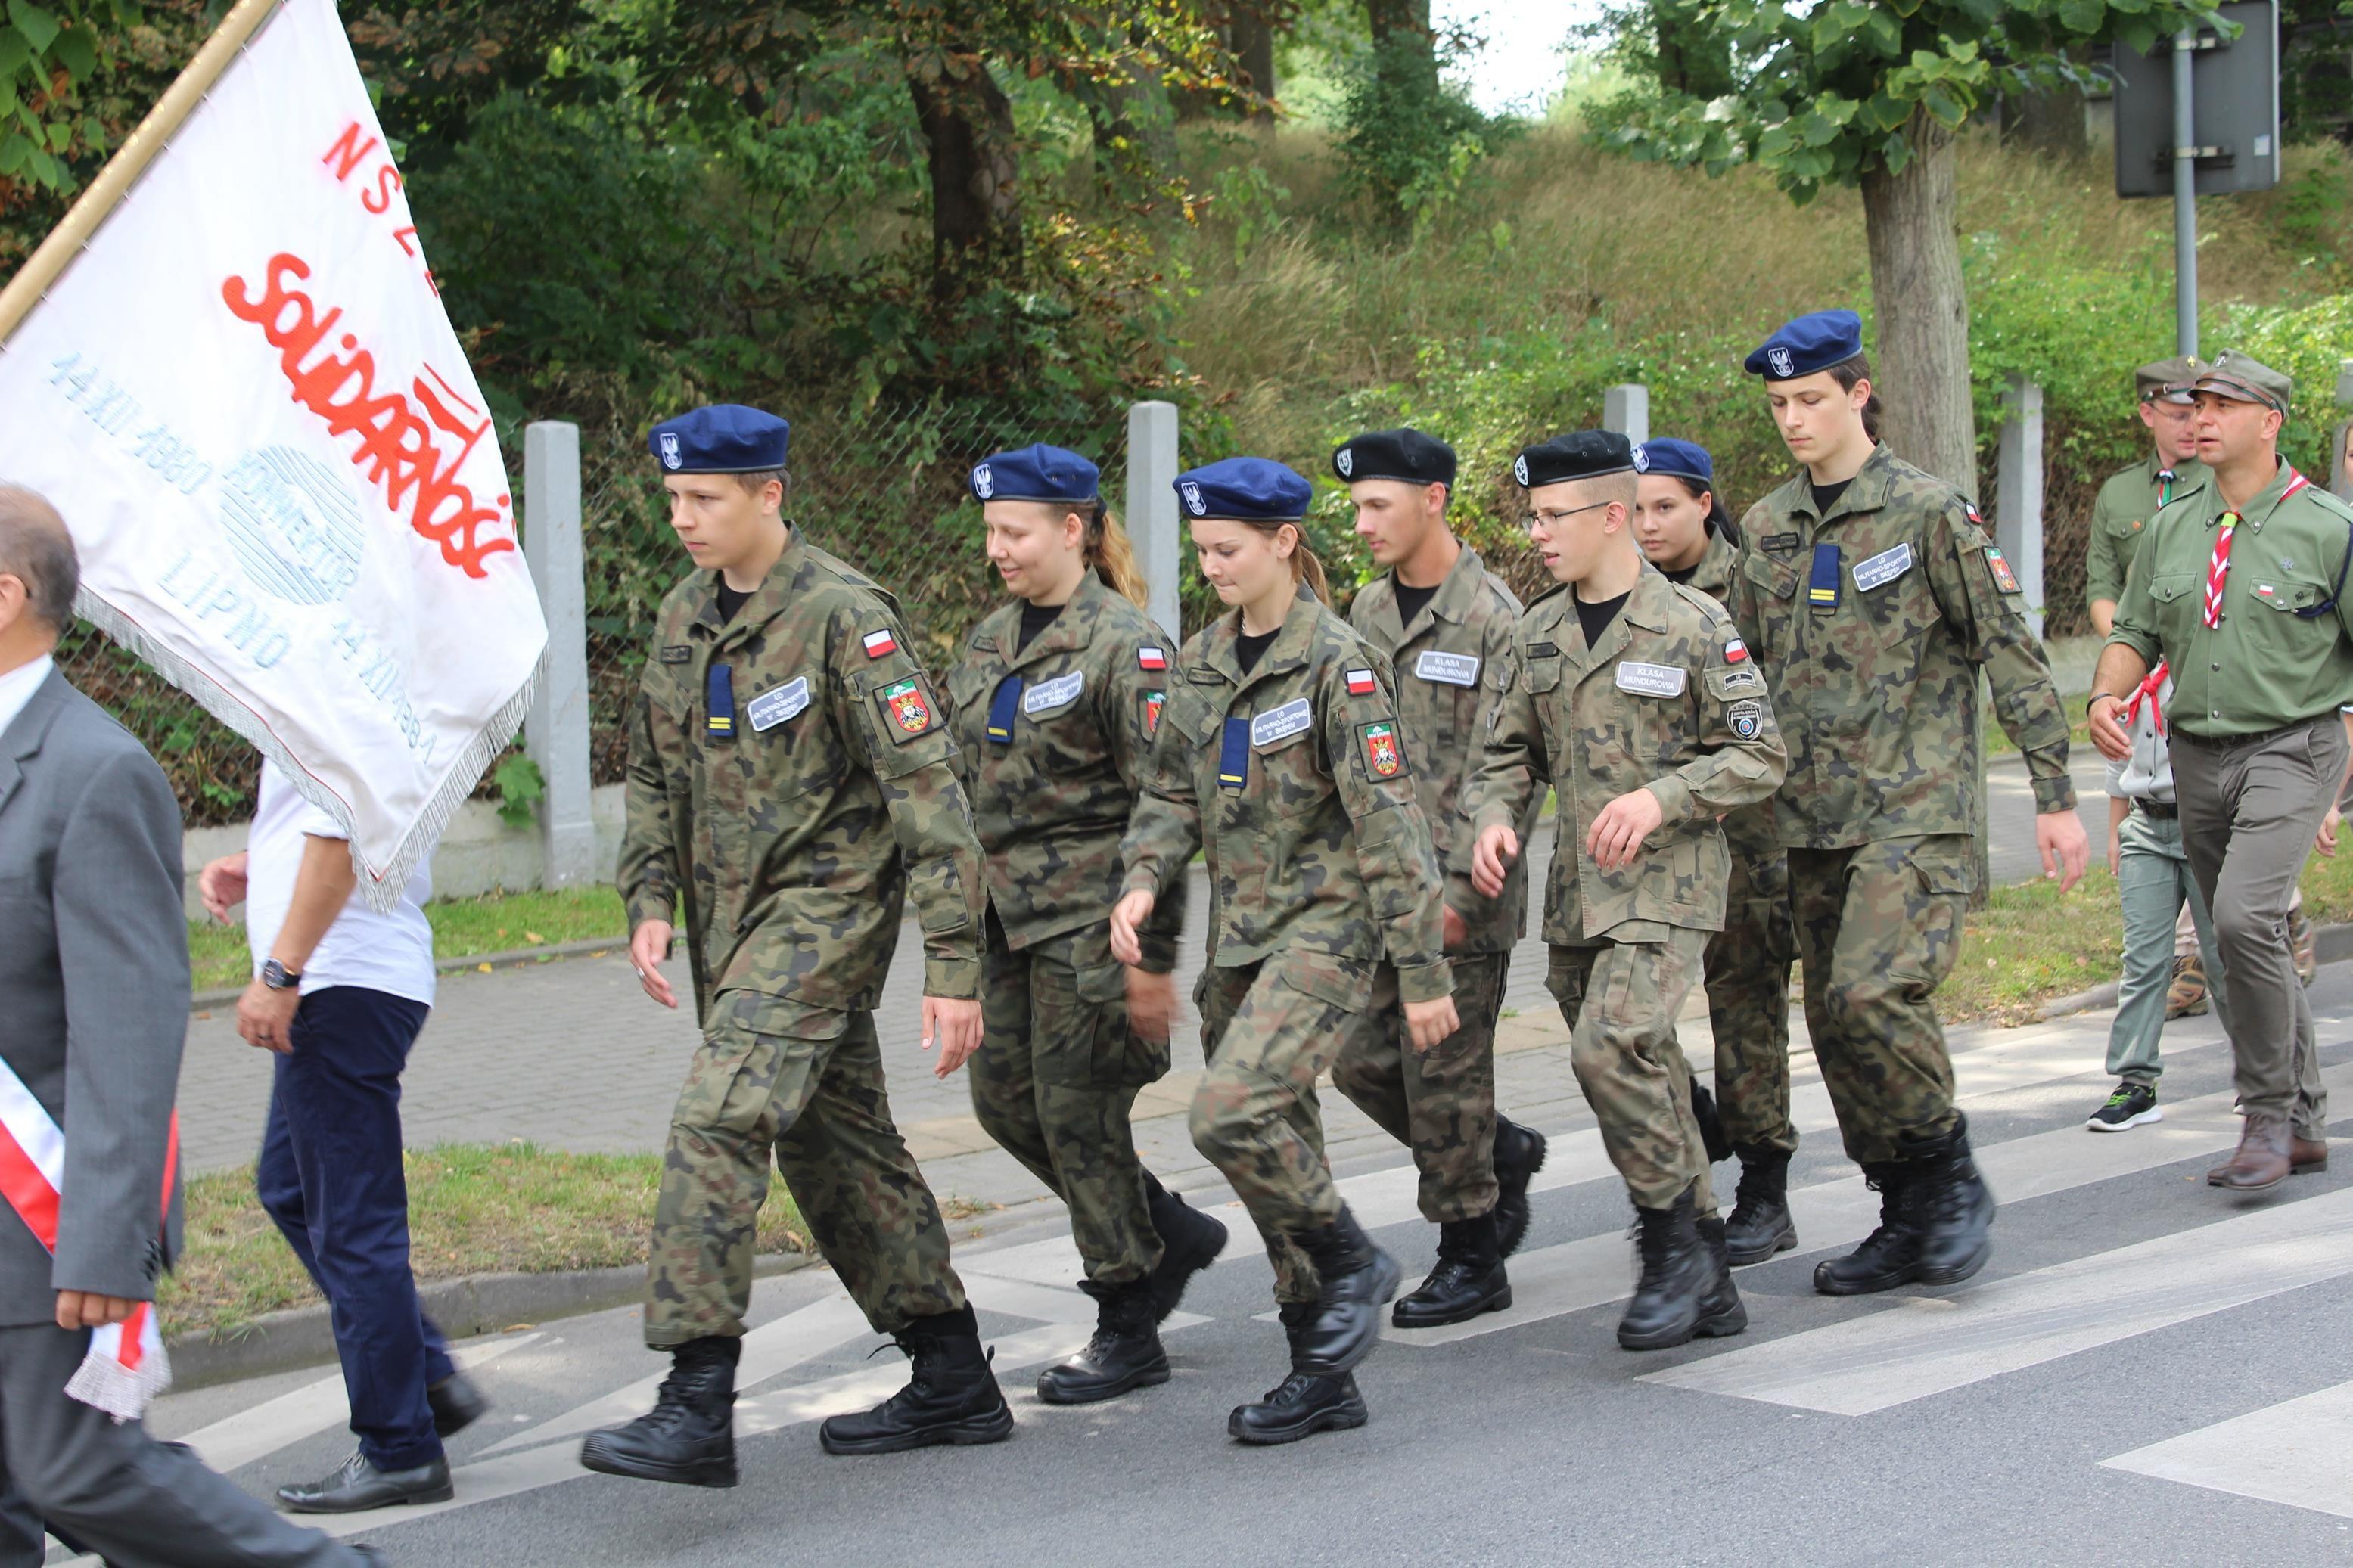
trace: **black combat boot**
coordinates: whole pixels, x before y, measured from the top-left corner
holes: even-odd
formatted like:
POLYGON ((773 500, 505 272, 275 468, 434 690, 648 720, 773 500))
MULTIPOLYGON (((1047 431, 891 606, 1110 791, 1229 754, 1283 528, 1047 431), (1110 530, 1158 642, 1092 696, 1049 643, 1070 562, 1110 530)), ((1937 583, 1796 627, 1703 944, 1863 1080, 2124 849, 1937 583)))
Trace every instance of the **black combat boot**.
POLYGON ((1707 1287, 1702 1297, 1695 1333, 1708 1337, 1727 1337, 1746 1331, 1748 1318, 1732 1275, 1726 1243, 1726 1222, 1722 1216, 1713 1215, 1696 1219, 1694 1226, 1707 1257, 1707 1287))
POLYGON ((1485 1312, 1509 1309, 1513 1299, 1506 1269, 1498 1249, 1496 1221, 1492 1212, 1471 1220, 1441 1222, 1436 1266, 1419 1289, 1396 1301, 1391 1321, 1399 1328, 1429 1328, 1467 1321, 1485 1312))
POLYGON ((1078 1287, 1099 1302, 1098 1328, 1085 1348, 1069 1359, 1040 1373, 1037 1385, 1039 1399, 1047 1404, 1079 1405, 1113 1398, 1131 1390, 1167 1383, 1172 1372, 1156 1331, 1151 1289, 1145 1279, 1106 1285, 1082 1279, 1078 1287))
POLYGON ((737 1486, 739 1476, 732 1424, 735 1373, 742 1341, 728 1335, 691 1340, 674 1351, 672 1370, 660 1384, 653 1411, 624 1425, 590 1433, 583 1441, 579 1460, 586 1468, 605 1473, 680 1484, 725 1488, 737 1486))
POLYGON ((1641 1271, 1635 1291, 1616 1331, 1620 1344, 1629 1350, 1655 1350, 1682 1345, 1699 1333, 1714 1337, 1740 1332, 1746 1326, 1746 1313, 1726 1276, 1718 1289, 1715 1258, 1697 1228, 1693 1191, 1688 1188, 1666 1209, 1637 1208, 1637 1237, 1641 1271))
POLYGON ((1398 1262, 1366 1236, 1345 1205, 1332 1225, 1292 1237, 1318 1271, 1319 1291, 1315 1315, 1301 1328, 1294 1341, 1294 1368, 1327 1378, 1353 1372, 1378 1345, 1380 1309, 1394 1298, 1402 1279, 1398 1262))
POLYGON ((1176 1309, 1193 1276, 1210 1268, 1229 1241, 1228 1227, 1215 1217, 1188 1206, 1180 1196, 1168 1191, 1147 1171, 1145 1175, 1149 1216, 1163 1246, 1163 1256, 1147 1276, 1155 1322, 1166 1321, 1176 1309))
POLYGON ((1797 1234, 1787 1199, 1787 1174, 1790 1153, 1759 1146, 1736 1146, 1742 1165, 1734 1207, 1725 1224, 1727 1255, 1733 1267, 1759 1263, 1797 1245, 1797 1234))
POLYGON ((830 1454, 882 1454, 941 1444, 965 1446, 998 1442, 1012 1435, 1014 1419, 989 1367, 990 1354, 981 1347, 973 1310, 967 1305, 956 1311, 913 1320, 894 1341, 913 1363, 909 1384, 873 1409, 859 1414, 828 1417, 819 1427, 820 1445, 830 1454))
POLYGON ((1530 1222, 1529 1184, 1545 1163, 1548 1147, 1546 1138, 1535 1131, 1512 1122, 1498 1114, 1493 1162, 1499 1190, 1498 1200, 1493 1211, 1497 1224, 1499 1258, 1507 1258, 1515 1253, 1525 1239, 1530 1222))
POLYGON ((1922 1284, 1935 1286, 1955 1285, 1974 1276, 1991 1256, 1990 1230, 1997 1203, 1975 1165, 1967 1135, 1966 1119, 1957 1116, 1953 1130, 1938 1137, 1916 1139, 1905 1134, 1900 1141, 1917 1185, 1918 1254, 1914 1277, 1922 1284))
POLYGON ((1867 1186, 1882 1194, 1881 1222, 1851 1255, 1818 1263, 1812 1282, 1819 1294, 1854 1295, 1888 1290, 1913 1280, 1919 1258, 1920 1237, 1915 1216, 1916 1184, 1911 1164, 1902 1162, 1870 1162, 1862 1165, 1867 1186))
POLYGON ((1335 1378, 1297 1371, 1301 1340, 1320 1310, 1317 1303, 1282 1303, 1280 1312, 1293 1357, 1293 1370, 1259 1402, 1236 1407, 1229 1416, 1229 1433, 1237 1441, 1258 1446, 1289 1443, 1325 1429, 1345 1429, 1364 1426, 1369 1414, 1351 1373, 1335 1378))

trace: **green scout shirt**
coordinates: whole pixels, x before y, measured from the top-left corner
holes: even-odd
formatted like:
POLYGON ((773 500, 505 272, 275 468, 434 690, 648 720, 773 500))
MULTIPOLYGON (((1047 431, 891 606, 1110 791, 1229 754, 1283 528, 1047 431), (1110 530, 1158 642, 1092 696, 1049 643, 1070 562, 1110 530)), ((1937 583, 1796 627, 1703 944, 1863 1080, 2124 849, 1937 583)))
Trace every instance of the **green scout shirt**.
MULTIPOLYGON (((1119 847, 1149 767, 1152 740, 1174 671, 1176 645, 1144 612, 1089 572, 1055 619, 1024 648, 1018 647, 1024 602, 1017 600, 987 616, 968 637, 965 655, 947 678, 957 765, 972 805, 975 830, 987 858, 989 900, 1014 951, 1106 920, 1124 876, 1119 847), (1001 735, 992 732, 997 711, 1008 718, 1001 735)), ((1178 878, 1142 933, 1145 971, 1166 973, 1174 969, 1187 885, 1178 878)))
POLYGON ((1451 994, 1451 971, 1442 951, 1441 884, 1427 823, 1414 794, 1411 745, 1401 734, 1389 662, 1303 586, 1271 644, 1247 676, 1234 658, 1240 612, 1221 616, 1187 643, 1156 737, 1153 775, 1124 838, 1125 890, 1152 889, 1164 895, 1198 848, 1205 853, 1214 900, 1208 942, 1211 964, 1238 968, 1296 947, 1364 963, 1347 994, 1324 998, 1362 1010, 1376 961, 1395 965, 1402 1001, 1430 1001, 1451 994))
POLYGON ((1984 531, 1974 508, 1948 483, 1898 459, 1881 444, 1823 518, 1816 513, 1810 479, 1803 470, 1750 510, 1740 524, 1745 542, 1727 607, 1762 664, 1790 755, 1787 776, 1775 801, 1778 841, 1784 847, 1841 848, 1890 838, 1981 832, 1979 668, 1990 683, 1996 717, 2025 757, 2038 814, 2073 809, 2076 798, 2067 766, 2068 724, 2042 646, 2027 626, 2015 575, 1984 531), (1817 598, 1816 561, 1832 563, 1817 598))
POLYGON ((2173 465, 2171 480, 2161 478, 2167 468, 2154 454, 2112 476, 2098 491, 2090 522, 2085 552, 2086 603, 2118 600, 2145 530, 2160 507, 2205 477, 2206 469, 2194 458, 2173 465))
POLYGON ((849 1012, 875 1006, 896 943, 904 900, 912 890, 925 941, 925 994, 957 1000, 978 995, 983 871, 942 705, 910 649, 894 598, 862 574, 805 541, 796 528, 783 554, 731 624, 721 625, 714 572, 696 572, 668 593, 630 717, 625 834, 616 881, 633 929, 646 919, 671 920, 681 905, 700 1016, 728 991, 849 1012), (707 670, 715 663, 729 668, 734 709, 731 735, 712 733, 707 670))
MULTIPOLYGON (((1718 816, 1770 796, 1780 784, 1787 759, 1765 680, 1719 605, 1646 565, 1627 601, 1596 646, 1588 647, 1568 587, 1556 588, 1533 604, 1516 626, 1512 684, 1494 713, 1470 797, 1475 832, 1515 822, 1548 783, 1557 797, 1555 847, 1545 907, 1544 937, 1556 944, 1662 941, 1667 929, 1721 930, 1730 863, 1718 816), (1585 834, 1609 801, 1646 786, 1660 799, 1665 820, 1631 864, 1606 873, 1584 854, 1585 834)), ((1467 846, 1450 868, 1453 897, 1477 902, 1467 846)))
MULTIPOLYGON (((1441 867, 1447 865, 1469 832, 1461 795, 1477 764, 1488 718, 1509 677, 1513 632, 1523 608, 1505 584, 1486 570, 1477 552, 1465 544, 1449 574, 1409 626, 1400 624, 1393 574, 1385 573, 1362 587, 1350 609, 1350 623, 1365 640, 1388 656, 1397 673, 1398 714, 1412 760, 1415 787, 1441 867)), ((1458 908, 1468 928, 1458 952, 1508 952, 1525 930, 1527 892, 1525 869, 1516 864, 1502 897, 1458 908)), ((1539 797, 1520 830, 1525 836, 1543 803, 1539 797)))
POLYGON ((2218 628, 2203 624, 2204 590, 2221 518, 2227 510, 2210 471, 2158 513, 2120 597, 2112 641, 2131 647, 2152 665, 2160 655, 2168 660, 2176 688, 2167 721, 2186 733, 2214 738, 2263 731, 2317 717, 2353 700, 2353 605, 2341 597, 2332 612, 2308 619, 2295 613, 2325 605, 2336 589, 2353 522, 2353 510, 2283 463, 2270 483, 2246 506, 2233 541, 2218 628))

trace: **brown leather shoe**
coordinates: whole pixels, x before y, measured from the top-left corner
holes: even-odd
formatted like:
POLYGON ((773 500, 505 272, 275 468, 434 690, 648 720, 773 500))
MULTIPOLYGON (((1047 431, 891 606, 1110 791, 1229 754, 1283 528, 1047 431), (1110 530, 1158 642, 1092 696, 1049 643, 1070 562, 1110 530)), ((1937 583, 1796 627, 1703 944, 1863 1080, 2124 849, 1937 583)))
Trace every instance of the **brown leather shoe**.
POLYGON ((2242 1142, 2231 1161, 2208 1172, 2208 1184, 2242 1192, 2265 1191, 2284 1180, 2291 1172, 2291 1135, 2287 1117, 2274 1113, 2253 1112, 2244 1115, 2242 1142))
POLYGON ((2328 1146, 2325 1141, 2296 1136, 2292 1139, 2290 1159, 2292 1173, 2304 1173, 2307 1172, 2326 1172, 2328 1162, 2328 1146))

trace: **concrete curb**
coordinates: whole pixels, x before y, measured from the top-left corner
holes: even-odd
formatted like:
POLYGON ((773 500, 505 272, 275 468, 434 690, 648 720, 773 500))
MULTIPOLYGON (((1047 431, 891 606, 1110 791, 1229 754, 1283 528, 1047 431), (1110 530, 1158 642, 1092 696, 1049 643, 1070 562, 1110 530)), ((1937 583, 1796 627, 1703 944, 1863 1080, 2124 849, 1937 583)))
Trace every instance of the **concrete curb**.
MULTIPOLYGON (((488 953, 436 958, 436 973, 448 973, 476 971, 487 966, 493 968, 518 967, 551 960, 626 952, 629 942, 626 935, 540 945, 488 953)), ((234 1004, 246 988, 241 986, 199 993, 192 995, 192 1011, 200 1011, 234 1004)))
MULTIPOLYGON (((417 1292, 423 1308, 452 1340, 631 1304, 641 1298, 646 1275, 643 1266, 543 1273, 497 1273, 420 1283, 417 1292)), ((322 1303, 269 1314, 222 1335, 199 1334, 166 1341, 175 1388, 189 1389, 336 1362, 337 1355, 327 1307, 322 1303)), ((787 1254, 762 1256, 754 1262, 755 1279, 794 1272, 817 1261, 812 1254, 787 1254)))
MULTIPOLYGON (((2114 1005, 2121 990, 2119 982, 2110 982, 2085 991, 2049 1001, 2038 1007, 2037 1017, 2048 1021, 2078 1012, 2114 1005)), ((2353 922, 2319 925, 2316 932, 2316 961, 2324 964, 2353 958, 2353 922)))

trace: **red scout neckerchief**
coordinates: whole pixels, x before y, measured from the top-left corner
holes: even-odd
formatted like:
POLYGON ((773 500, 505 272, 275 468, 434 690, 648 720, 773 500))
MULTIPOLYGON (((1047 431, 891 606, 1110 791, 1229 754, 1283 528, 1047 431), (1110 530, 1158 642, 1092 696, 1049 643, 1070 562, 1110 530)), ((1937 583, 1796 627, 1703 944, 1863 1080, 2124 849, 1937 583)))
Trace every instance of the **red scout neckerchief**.
POLYGON ((2157 734, 2162 739, 2165 732, 2165 722, 2158 693, 2168 672, 2168 661, 2161 659, 2123 702, 2121 711, 2123 721, 2127 727, 2136 721, 2138 710, 2144 699, 2147 700, 2157 734))

